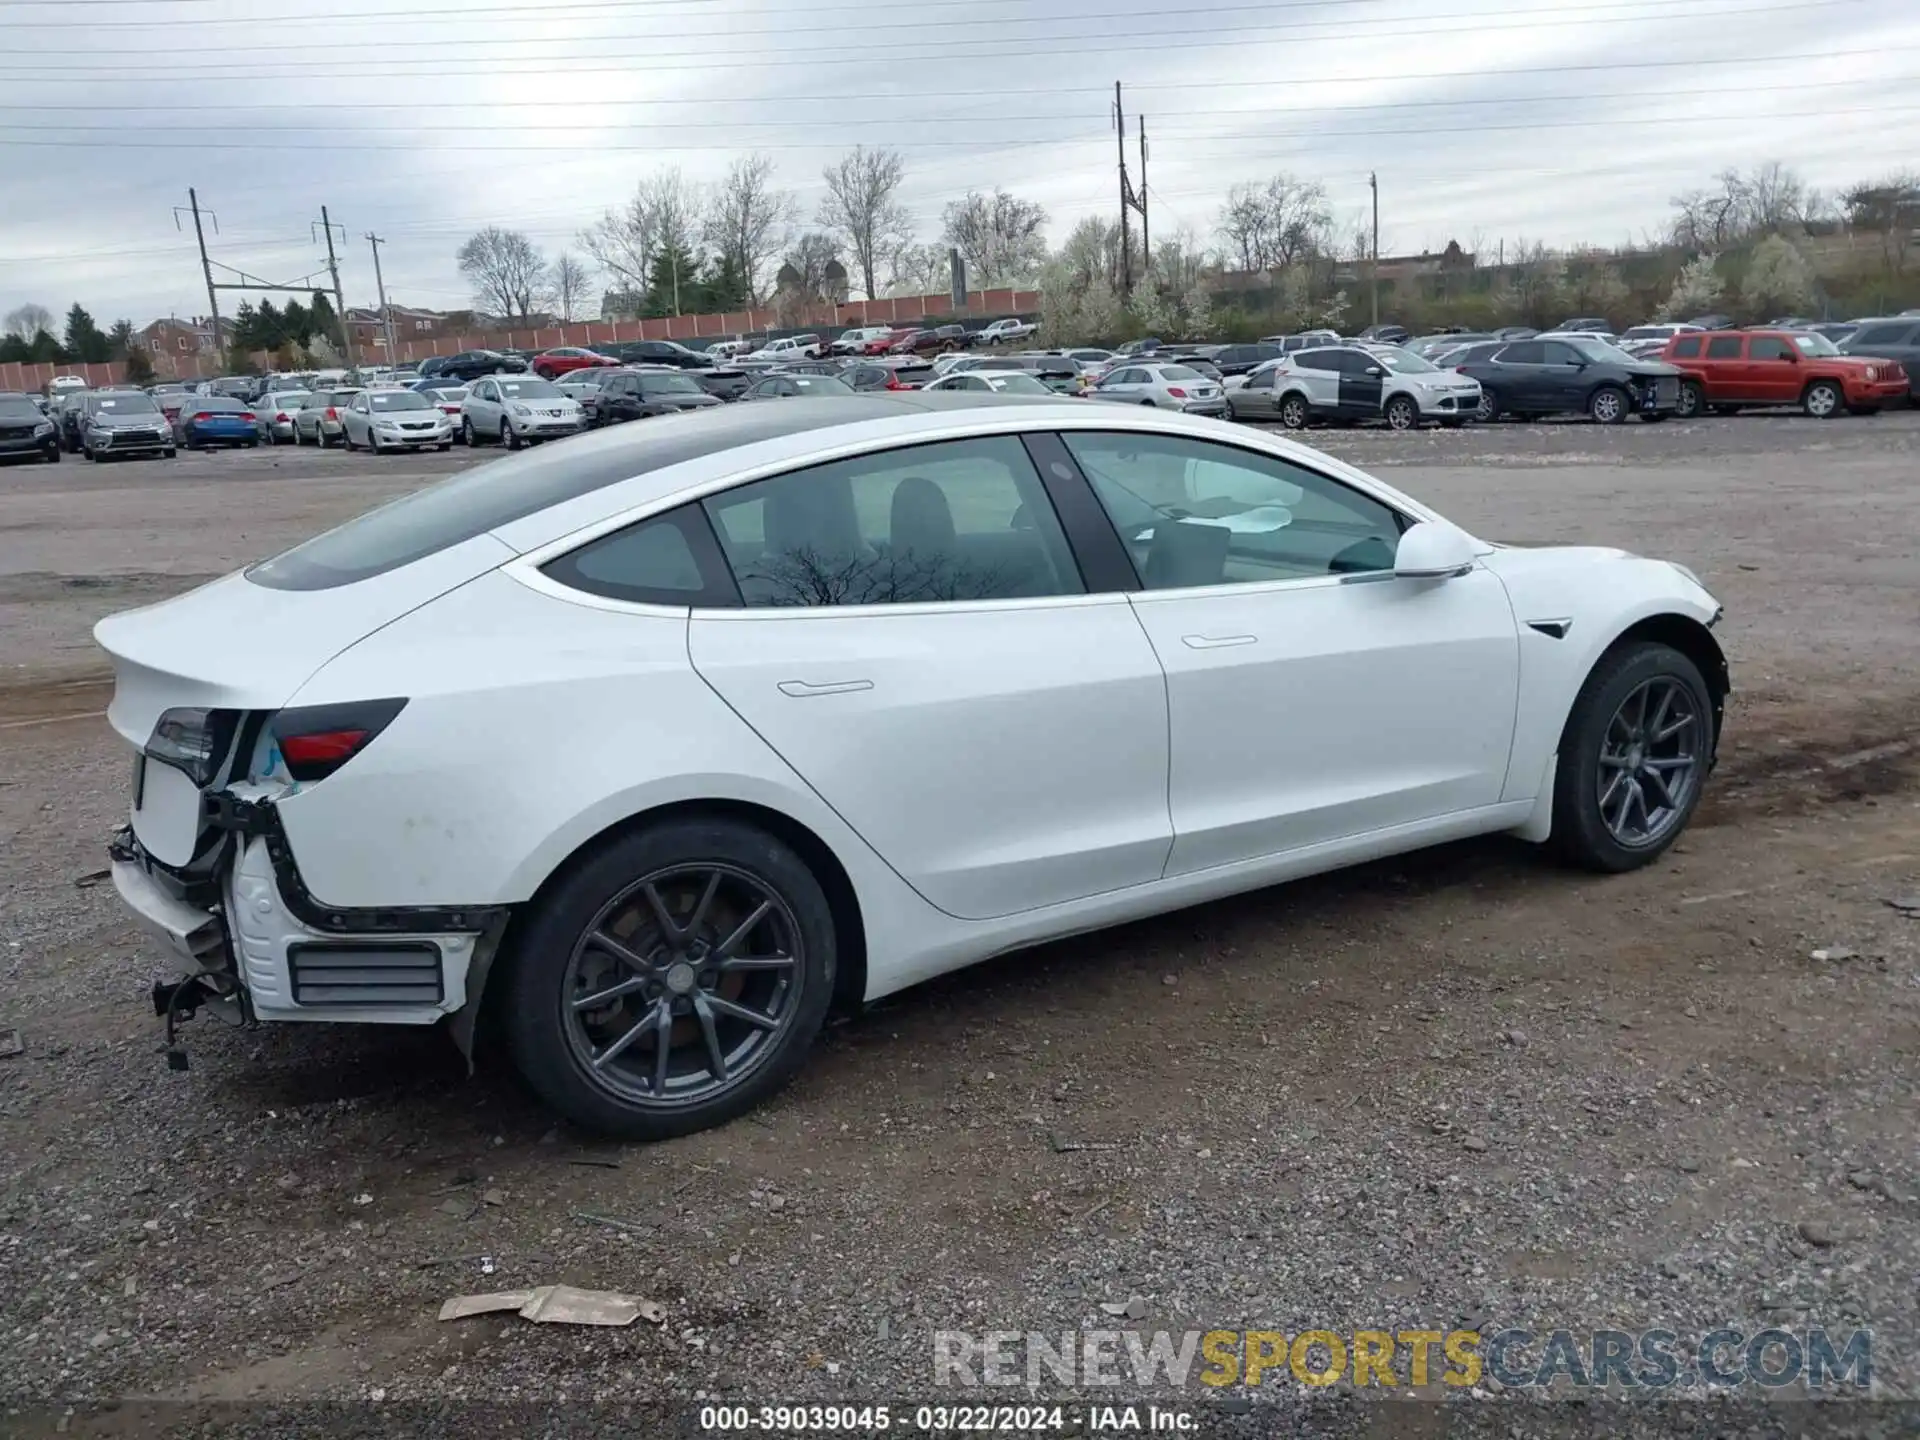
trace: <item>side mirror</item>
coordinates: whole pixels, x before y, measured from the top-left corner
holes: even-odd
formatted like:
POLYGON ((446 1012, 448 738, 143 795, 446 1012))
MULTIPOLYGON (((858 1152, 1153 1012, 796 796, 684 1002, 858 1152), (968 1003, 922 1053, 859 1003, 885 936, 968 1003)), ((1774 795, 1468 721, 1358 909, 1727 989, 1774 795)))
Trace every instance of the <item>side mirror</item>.
POLYGON ((1472 539, 1454 527, 1421 521, 1409 528, 1400 538, 1395 554, 1394 573, 1401 578, 1444 579, 1464 574, 1472 568, 1476 553, 1472 539))
POLYGON ((1790 346, 1782 357, 1787 363, 1794 364, 1799 363, 1799 356, 1796 350, 1790 346))
POLYGON ((1364 373, 1369 376, 1376 377, 1382 376, 1384 372, 1382 368, 1377 366, 1368 366, 1364 373))

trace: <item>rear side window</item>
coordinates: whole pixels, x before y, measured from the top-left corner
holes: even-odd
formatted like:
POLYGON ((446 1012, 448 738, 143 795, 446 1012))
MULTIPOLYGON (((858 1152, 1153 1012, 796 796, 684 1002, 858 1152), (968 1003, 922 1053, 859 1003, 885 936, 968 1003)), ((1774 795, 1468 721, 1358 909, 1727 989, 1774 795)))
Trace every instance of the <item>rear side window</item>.
POLYGON ((1702 342, 1701 337, 1696 335, 1683 337, 1675 343, 1671 353, 1676 358, 1697 358, 1700 354, 1702 342))
POLYGON ((1907 343, 1914 327, 1906 325, 1876 325, 1864 327, 1851 337, 1853 345, 1883 345, 1907 343))
POLYGON ((676 606, 737 606, 740 598, 721 560, 706 518, 697 505, 689 505, 596 540, 542 567, 543 573, 559 583, 584 592, 628 601, 676 606))
POLYGON ((1546 362, 1546 345, 1528 340, 1510 344, 1498 354, 1497 359, 1500 363, 1513 364, 1539 364, 1546 362))
POLYGON ((1737 359, 1741 357, 1743 341, 1737 334, 1728 336, 1716 336, 1709 341, 1706 351, 1706 358, 1715 359, 1737 359))

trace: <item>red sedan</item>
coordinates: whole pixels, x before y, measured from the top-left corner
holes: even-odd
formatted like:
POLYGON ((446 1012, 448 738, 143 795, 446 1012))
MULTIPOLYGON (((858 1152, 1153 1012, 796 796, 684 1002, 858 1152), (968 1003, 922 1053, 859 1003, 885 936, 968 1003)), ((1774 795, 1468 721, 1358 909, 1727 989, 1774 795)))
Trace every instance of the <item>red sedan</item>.
POLYGON ((558 347, 544 352, 532 359, 530 368, 538 375, 550 381, 578 369, 619 365, 619 361, 613 357, 579 347, 558 347))

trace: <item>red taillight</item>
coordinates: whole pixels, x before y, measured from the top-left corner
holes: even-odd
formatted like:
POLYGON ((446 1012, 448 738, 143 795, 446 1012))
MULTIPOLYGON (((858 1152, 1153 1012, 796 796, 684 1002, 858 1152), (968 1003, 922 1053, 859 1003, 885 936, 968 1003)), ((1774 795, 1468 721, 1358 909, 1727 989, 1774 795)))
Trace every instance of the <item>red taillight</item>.
POLYGON ((289 419, 288 415, 283 412, 277 412, 274 417, 274 423, 278 424, 287 423, 289 419))
POLYGON ((197 413, 192 417, 194 421, 204 421, 212 418, 211 412, 203 412, 197 413))
POLYGON ((1186 392, 1183 388, 1177 387, 1168 387, 1167 393, 1173 397, 1182 399, 1186 398, 1186 392))
POLYGON ((280 712, 272 721, 272 736, 290 776, 301 783, 327 778, 353 758, 385 728, 407 703, 403 698, 376 701, 294 708, 280 712))
POLYGON ((325 419, 332 421, 337 421, 338 417, 337 411, 335 407, 329 406, 326 410, 325 415, 325 419))
POLYGON ((461 413, 461 406, 453 404, 445 404, 441 407, 444 413, 452 415, 461 413))
POLYGON ((256 420, 256 415, 250 411, 240 413, 241 420, 252 423, 256 420))
POLYGON ((887 382, 885 388, 889 390, 902 390, 908 388, 901 383, 896 372, 889 371, 887 377, 887 382))

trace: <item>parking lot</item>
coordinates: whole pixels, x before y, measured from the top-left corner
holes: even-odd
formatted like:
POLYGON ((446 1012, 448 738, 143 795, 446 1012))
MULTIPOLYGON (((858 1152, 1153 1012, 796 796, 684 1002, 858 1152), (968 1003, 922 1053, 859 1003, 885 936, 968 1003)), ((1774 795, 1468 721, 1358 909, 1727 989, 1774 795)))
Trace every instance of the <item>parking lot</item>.
MULTIPOLYGON (((629 1417, 685 1413, 698 1397, 867 1401, 930 1397, 934 1330, 1494 1328, 1873 1329, 1873 1379, 1883 1395, 1913 1396, 1920 1371, 1920 919, 1886 903, 1920 892, 1920 411, 1826 422, 1773 413, 1652 426, 1530 425, 1309 435, 1492 540, 1619 545, 1684 562, 1721 598, 1735 686, 1721 766, 1694 829, 1663 864, 1612 880, 1567 874, 1515 841, 1452 846, 1008 957, 900 995, 830 1032, 791 1090, 726 1129, 655 1147, 609 1147, 557 1129, 499 1068, 471 1077, 444 1036, 369 1028, 188 1026, 189 1073, 168 1071, 144 992, 164 972, 99 879, 106 833, 125 815, 128 758, 99 715, 111 690, 88 628, 100 615, 174 594, 481 457, 276 449, 0 470, 0 908, 6 922, 0 1037, 17 1026, 23 1052, 0 1059, 0 1361, 22 1433, 120 1433, 95 1400, 618 1403, 629 1417), (665 1323, 604 1330, 434 1317, 449 1295, 550 1282, 635 1292, 665 1305, 665 1323)), ((1272 1433, 1269 1406, 1305 1407, 1292 1385, 1262 1391, 1253 1416, 1209 1412, 1220 1433, 1272 1433)), ((1318 1407, 1287 1423, 1365 1434, 1366 1413, 1318 1407)))

